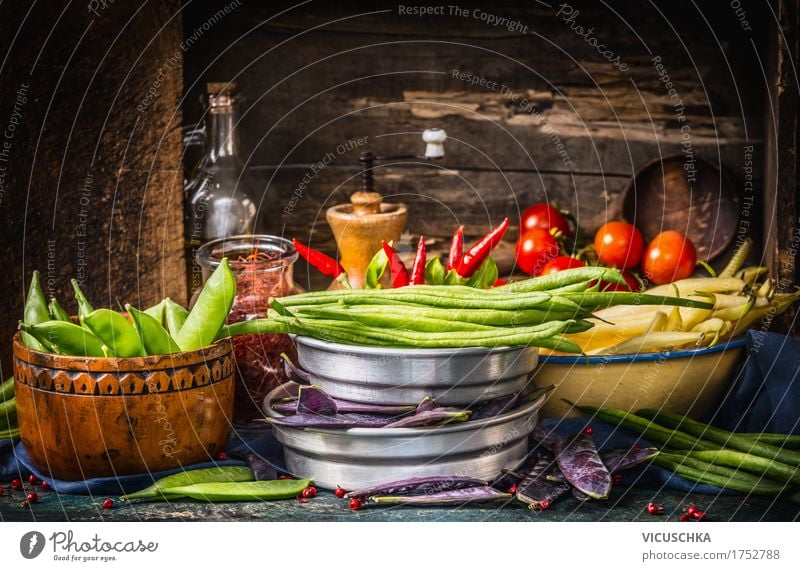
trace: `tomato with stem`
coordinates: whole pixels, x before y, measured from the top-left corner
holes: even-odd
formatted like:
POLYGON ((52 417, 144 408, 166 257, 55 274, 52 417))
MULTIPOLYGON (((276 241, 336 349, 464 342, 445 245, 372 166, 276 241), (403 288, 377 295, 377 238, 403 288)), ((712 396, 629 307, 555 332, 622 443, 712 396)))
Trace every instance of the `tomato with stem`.
POLYGON ((548 203, 537 203, 526 209, 522 214, 520 220, 520 234, 534 228, 539 228, 552 233, 555 228, 560 235, 567 236, 571 235, 571 229, 567 218, 557 209, 548 203))

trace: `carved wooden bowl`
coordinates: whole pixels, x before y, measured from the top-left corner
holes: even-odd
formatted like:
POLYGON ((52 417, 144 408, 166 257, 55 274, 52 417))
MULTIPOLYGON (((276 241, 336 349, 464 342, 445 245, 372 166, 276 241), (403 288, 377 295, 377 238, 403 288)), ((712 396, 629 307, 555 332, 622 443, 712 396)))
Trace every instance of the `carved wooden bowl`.
POLYGON ((233 404, 235 364, 231 341, 227 339, 200 350, 169 355, 123 358, 75 357, 38 352, 25 347, 18 333, 13 340, 15 389, 21 438, 30 457, 40 471, 56 479, 73 480, 153 472, 210 460, 224 448, 229 432, 233 404))

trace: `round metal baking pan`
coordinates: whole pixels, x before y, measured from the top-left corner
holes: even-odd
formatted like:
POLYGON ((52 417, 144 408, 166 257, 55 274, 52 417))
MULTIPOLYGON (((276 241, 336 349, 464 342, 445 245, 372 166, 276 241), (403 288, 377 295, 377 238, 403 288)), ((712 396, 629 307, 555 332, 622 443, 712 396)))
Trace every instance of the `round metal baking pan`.
MULTIPOLYGON (((504 468, 514 469, 524 459, 528 451, 528 436, 536 426, 539 411, 546 398, 544 394, 534 401, 525 403, 514 410, 496 417, 432 428, 366 428, 332 429, 300 428, 273 425, 274 435, 284 446, 287 469, 296 476, 313 477, 318 486, 334 490, 337 485, 352 489, 412 477, 435 476, 466 476, 491 480, 504 468)), ((273 390, 265 401, 265 412, 272 417, 281 416, 270 408, 270 403, 295 392, 297 387, 293 382, 273 390)))
POLYGON ((356 402, 395 405, 416 405, 425 397, 433 398, 443 406, 465 405, 519 392, 527 385, 530 375, 537 365, 538 349, 534 347, 467 348, 449 349, 396 349, 337 344, 297 335, 296 340, 299 365, 311 375, 312 382, 333 397, 356 402))

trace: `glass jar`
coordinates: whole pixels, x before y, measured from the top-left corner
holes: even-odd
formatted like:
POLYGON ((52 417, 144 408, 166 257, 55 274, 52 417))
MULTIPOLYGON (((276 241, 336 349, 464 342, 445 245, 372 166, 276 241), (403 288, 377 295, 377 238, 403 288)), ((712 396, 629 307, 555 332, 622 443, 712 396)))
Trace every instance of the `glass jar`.
MULTIPOLYGON (((223 257, 227 257, 236 279, 237 291, 229 317, 228 324, 267 316, 270 297, 281 297, 303 291, 293 282, 293 267, 298 255, 292 243, 284 238, 268 235, 244 235, 223 238, 206 243, 198 249, 197 259, 202 269, 203 281, 208 278, 223 257)), ((233 419, 235 424, 242 425, 263 418, 262 405, 264 398, 272 389, 289 380, 285 375, 281 354, 286 353, 295 363, 297 358, 295 345, 288 335, 265 334, 261 335, 240 335, 233 338, 237 369, 233 419)))

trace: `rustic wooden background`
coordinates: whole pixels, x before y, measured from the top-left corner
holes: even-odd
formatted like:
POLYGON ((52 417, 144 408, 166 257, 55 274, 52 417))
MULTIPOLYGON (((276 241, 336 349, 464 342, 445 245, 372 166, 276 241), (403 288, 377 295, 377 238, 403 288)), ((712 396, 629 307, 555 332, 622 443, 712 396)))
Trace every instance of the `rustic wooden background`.
MULTIPOLYGON (((726 168, 740 190, 745 145, 754 145, 756 182, 760 187, 764 76, 752 46, 765 44, 764 4, 744 2, 752 30, 744 31, 734 11, 716 3, 670 2, 571 2, 576 24, 588 28, 629 67, 622 73, 565 23, 554 2, 457 3, 462 7, 518 22, 517 29, 492 25, 473 15, 449 14, 418 17, 400 14, 399 2, 313 2, 294 7, 287 3, 242 3, 215 24, 213 30, 194 45, 186 59, 184 116, 189 123, 203 118, 200 100, 206 81, 239 81, 245 96, 240 127, 245 159, 267 189, 261 209, 274 233, 304 238, 332 250, 331 235, 324 218, 324 208, 344 201, 359 186, 357 154, 366 148, 382 154, 421 152, 420 133, 427 127, 443 127, 450 136, 445 160, 436 164, 378 165, 375 183, 388 200, 410 205, 409 233, 445 237, 460 223, 473 235, 535 201, 552 200, 574 212, 585 230, 592 231, 613 211, 614 201, 639 166, 651 158, 680 152, 681 124, 651 59, 660 56, 683 102, 694 149, 699 156, 726 168), (453 78, 454 69, 507 87, 515 95, 453 78), (336 146, 366 136, 368 144, 340 154, 336 146), (336 158, 316 175, 310 168, 330 154, 336 158), (570 161, 566 166, 556 142, 563 143, 570 161), (311 173, 309 187, 298 192, 301 181, 311 173), (294 196, 301 195, 294 208, 285 209, 294 196)), ((202 27, 220 3, 191 2, 184 11, 184 39, 202 27)))
POLYGON ((22 315, 22 300, 33 269, 40 270, 46 295, 56 295, 69 310, 76 311, 68 278, 78 277, 91 301, 116 308, 117 300, 145 306, 166 295, 185 301, 186 289, 182 241, 182 181, 179 97, 182 91, 182 66, 180 2, 170 0, 145 3, 107 2, 104 10, 100 2, 54 3, 1 3, 0 17, 0 146, 9 145, 7 162, 1 162, 4 190, 0 199, 0 223, 2 227, 3 277, 0 284, 0 351, 3 377, 10 374, 11 338, 22 315), (11 138, 5 134, 13 116, 18 123, 11 138))

